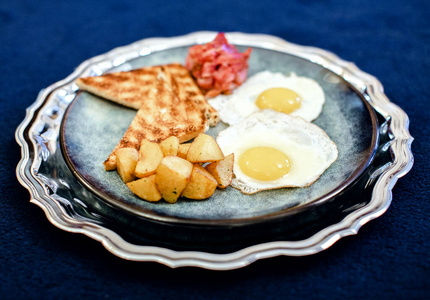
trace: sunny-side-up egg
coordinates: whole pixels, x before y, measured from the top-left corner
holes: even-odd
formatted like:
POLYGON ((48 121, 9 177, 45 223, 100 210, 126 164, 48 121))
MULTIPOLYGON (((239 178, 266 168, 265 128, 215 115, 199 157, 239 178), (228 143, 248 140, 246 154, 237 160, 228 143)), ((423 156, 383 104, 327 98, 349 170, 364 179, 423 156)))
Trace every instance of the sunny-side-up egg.
POLYGON ((310 78, 297 76, 293 72, 290 76, 286 76, 281 73, 273 73, 269 71, 262 71, 250 77, 230 95, 221 95, 209 100, 210 105, 214 107, 219 113, 220 118, 223 122, 231 125, 236 124, 243 120, 248 115, 261 109, 271 109, 291 115, 300 117, 310 122, 316 119, 321 112, 325 99, 324 91, 316 81, 310 78))
POLYGON ((321 128, 300 118, 287 115, 267 108, 254 113, 239 123, 228 127, 219 133, 217 141, 224 153, 235 153, 234 171, 235 177, 231 184, 235 188, 239 189, 246 194, 252 194, 264 190, 286 187, 305 187, 310 185, 319 178, 322 173, 337 159, 338 151, 335 144, 321 128))

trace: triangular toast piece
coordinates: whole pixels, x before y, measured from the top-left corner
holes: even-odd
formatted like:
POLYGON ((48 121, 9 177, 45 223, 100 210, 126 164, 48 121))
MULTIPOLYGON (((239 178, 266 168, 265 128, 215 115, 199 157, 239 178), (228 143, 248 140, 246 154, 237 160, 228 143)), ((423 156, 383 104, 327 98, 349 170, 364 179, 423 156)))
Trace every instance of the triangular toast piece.
POLYGON ((159 142, 173 135, 178 137, 181 143, 189 140, 206 131, 207 127, 207 121, 203 114, 191 99, 188 98, 180 100, 174 91, 173 87, 172 76, 167 70, 159 72, 156 80, 154 88, 149 91, 147 101, 144 102, 121 140, 104 163, 106 170, 112 170, 116 168, 116 158, 115 153, 118 149, 126 147, 140 148, 140 143, 144 139, 154 142, 159 142))
POLYGON ((146 67, 125 72, 120 72, 110 73, 99 76, 80 78, 77 79, 76 83, 80 89, 90 92, 104 98, 125 106, 138 110, 148 98, 150 90, 158 75, 163 69, 168 71, 174 78, 180 88, 176 91, 180 100, 189 99, 193 101, 204 114, 208 120, 210 126, 215 126, 219 121, 219 116, 217 111, 211 106, 208 103, 188 71, 185 67, 178 63, 174 63, 163 66, 156 66, 146 67))
POLYGON ((110 100, 119 104, 138 110, 149 96, 149 92, 153 86, 158 74, 162 71, 161 66, 155 66, 151 67, 147 67, 124 72, 119 72, 104 74, 100 76, 77 78, 76 83, 81 90, 84 90, 106 99, 110 100))
POLYGON ((172 77, 169 67, 161 66, 156 66, 124 72, 111 73, 95 77, 79 78, 78 85, 82 89, 104 98, 129 107, 139 107, 136 115, 123 137, 104 163, 106 170, 116 170, 116 158, 115 153, 119 148, 130 147, 138 149, 143 138, 154 142, 159 142, 173 135, 178 137, 181 142, 187 141, 206 131, 208 127, 208 121, 204 113, 197 105, 192 89, 187 85, 182 83, 183 80, 179 73, 172 77))

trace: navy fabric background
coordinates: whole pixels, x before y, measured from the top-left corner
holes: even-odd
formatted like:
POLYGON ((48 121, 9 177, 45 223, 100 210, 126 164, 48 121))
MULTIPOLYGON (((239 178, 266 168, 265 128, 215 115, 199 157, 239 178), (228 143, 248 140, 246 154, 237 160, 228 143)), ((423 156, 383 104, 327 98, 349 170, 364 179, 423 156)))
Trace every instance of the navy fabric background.
POLYGON ((430 0, 363 1, 234 1, 220 0, 190 1, 141 1, 83 0, 8 1, 0 1, 0 190, 0 299, 115 299, 245 299, 423 299, 430 294, 429 229, 429 163, 424 157, 429 154, 430 18, 430 0), (34 102, 39 90, 69 75, 83 60, 144 38, 157 36, 166 37, 180 35, 201 30, 273 34, 294 43, 318 47, 334 52, 345 60, 352 61, 361 69, 375 76, 381 81, 390 100, 403 108, 410 118, 410 132, 415 139, 412 148, 416 161, 411 172, 399 180, 393 190, 393 202, 385 214, 365 225, 355 236, 344 238, 324 252, 307 257, 280 257, 262 260, 242 269, 224 272, 190 268, 173 269, 154 263, 141 263, 126 261, 112 255, 97 242, 83 235, 68 233, 57 228, 49 222, 41 209, 29 202, 29 193, 16 181, 15 168, 20 158, 20 149, 14 139, 14 131, 24 117, 26 108, 34 102))

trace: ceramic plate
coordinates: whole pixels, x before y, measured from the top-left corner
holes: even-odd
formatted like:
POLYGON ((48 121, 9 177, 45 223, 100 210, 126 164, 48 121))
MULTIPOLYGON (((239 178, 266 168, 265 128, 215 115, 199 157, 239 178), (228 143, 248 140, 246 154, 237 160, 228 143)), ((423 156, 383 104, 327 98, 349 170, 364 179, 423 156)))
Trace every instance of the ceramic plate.
MULTIPOLYGON (((111 252, 128 259, 158 261, 174 267, 185 265, 219 269, 232 269, 251 263, 255 258, 282 255, 303 255, 317 252, 325 248, 344 235, 354 233, 362 224, 384 212, 391 201, 391 189, 396 180, 411 168, 413 159, 410 149, 411 138, 408 132, 408 119, 402 110, 388 101, 376 79, 330 53, 319 49, 294 45, 272 36, 237 33, 227 33, 227 39, 241 50, 251 46, 250 75, 262 70, 280 71, 314 78, 323 88, 327 98, 322 113, 314 123, 323 128, 339 148, 339 158, 312 187, 301 189, 284 189, 262 192, 249 196, 231 188, 219 192, 206 201, 179 200, 176 204, 144 202, 130 193, 115 172, 104 172, 102 164, 127 128, 136 112, 78 90, 74 82, 79 77, 172 62, 184 62, 188 46, 212 40, 216 32, 199 32, 180 37, 146 39, 93 58, 83 63, 67 78, 43 90, 17 131, 17 140, 23 148, 23 157, 17 169, 18 178, 31 192, 33 201, 44 209, 52 223, 66 230, 83 233, 103 242, 111 252), (213 237, 212 242, 204 238, 209 229, 213 237), (332 216, 322 221, 320 217, 327 213, 332 216), (165 238, 156 238, 162 230, 165 238), (295 227, 286 221, 294 219, 295 227), (173 227, 177 234, 168 234, 173 227), (268 227, 273 228, 262 238, 268 227), (252 234, 243 234, 252 228, 252 234)), ((214 136, 226 126, 221 124, 208 132, 214 136)))

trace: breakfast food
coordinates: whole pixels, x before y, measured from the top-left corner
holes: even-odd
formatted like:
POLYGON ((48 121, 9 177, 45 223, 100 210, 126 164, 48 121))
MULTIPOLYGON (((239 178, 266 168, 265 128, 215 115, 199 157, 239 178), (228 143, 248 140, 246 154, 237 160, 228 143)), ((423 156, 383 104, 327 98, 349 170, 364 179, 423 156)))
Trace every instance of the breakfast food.
POLYGON ((117 169, 118 173, 122 180, 126 183, 131 181, 135 179, 136 175, 135 174, 136 165, 138 161, 138 151, 133 148, 123 148, 118 150, 116 154, 117 162, 117 169))
POLYGON ((224 155, 219 146, 216 142, 211 136, 205 134, 201 134, 195 138, 193 142, 190 146, 187 153, 187 160, 194 163, 203 163, 215 161, 219 161, 224 159, 224 155))
POLYGON ((136 196, 151 202, 163 200, 169 203, 176 203, 180 197, 198 200, 211 197, 217 188, 224 189, 230 185, 246 194, 252 194, 260 191, 288 187, 308 187, 337 159, 338 151, 335 144, 322 129, 310 122, 318 117, 325 101, 324 91, 316 81, 310 78, 263 71, 247 79, 248 61, 251 49, 241 53, 220 32, 212 43, 190 47, 185 67, 179 64, 172 64, 148 67, 134 70, 78 79, 77 84, 81 89, 123 105, 139 110, 123 137, 104 163, 106 171, 116 169, 120 178, 136 196), (205 133, 209 126, 216 126, 220 119, 230 126, 219 132, 217 139, 205 133))
POLYGON ((194 164, 193 169, 191 173, 190 179, 186 187, 182 192, 182 196, 189 199, 199 200, 208 198, 212 196, 218 184, 216 180, 211 173, 210 173, 199 164, 194 164))
POLYGON ((214 177, 218 183, 218 188, 222 188, 223 189, 230 185, 233 176, 234 154, 235 153, 230 153, 229 155, 225 156, 225 158, 219 161, 216 161, 212 162, 205 166, 205 169, 211 173, 214 177))
POLYGON ((170 136, 170 137, 166 139, 159 144, 161 150, 164 156, 176 156, 178 151, 179 145, 180 144, 179 139, 175 136, 170 136))
POLYGON ((193 164, 185 159, 180 158, 176 156, 168 156, 163 158, 163 159, 157 167, 157 171, 155 177, 155 181, 156 185, 160 192, 163 199, 170 203, 175 203, 187 185, 190 179, 193 168, 193 164))
POLYGON ((152 73, 147 68, 135 71, 106 74, 98 77, 82 78, 77 83, 82 87, 81 82, 85 83, 85 89, 91 88, 91 92, 106 98, 111 99, 122 104, 127 103, 140 106, 136 115, 123 137, 104 164, 106 170, 113 170, 117 167, 115 152, 122 148, 128 147, 139 149, 140 143, 143 139, 154 142, 159 142, 171 136, 176 136, 181 143, 190 140, 199 134, 206 131, 208 126, 208 110, 201 109, 198 105, 199 95, 203 97, 197 87, 192 85, 184 76, 178 74, 183 70, 175 65, 168 66, 158 66, 150 68, 152 73))
POLYGON ((178 156, 185 159, 187 158, 187 154, 190 146, 191 146, 191 143, 183 143, 178 146, 177 156, 178 156))
POLYGON ((246 194, 252 194, 259 191, 284 187, 305 187, 310 185, 336 160, 338 153, 336 145, 321 128, 300 118, 290 116, 270 109, 256 112, 237 124, 231 126, 219 133, 217 141, 223 152, 235 154, 234 170, 235 178, 231 181, 231 186, 240 190, 246 194))
POLYGON ((176 143, 176 139, 171 137, 159 144, 145 140, 142 141, 139 152, 133 148, 122 148, 115 153, 118 165, 117 172, 133 193, 142 199, 153 202, 163 199, 170 203, 175 203, 181 197, 198 200, 209 198, 213 194, 217 187, 224 188, 228 186, 232 180, 234 155, 224 156, 214 138, 205 134, 199 134, 192 143, 183 144, 188 146, 177 152, 180 147, 176 143), (176 148, 176 154, 180 154, 185 149, 189 149, 180 155, 183 157, 175 155, 171 152, 162 153, 162 143, 169 146, 168 149, 176 148), (190 149, 198 154, 198 160, 185 159, 190 149), (201 167, 201 161, 208 162, 207 168, 201 167))
POLYGON ((133 108, 137 110, 141 108, 145 101, 150 95, 151 91, 154 87, 157 76, 163 72, 162 66, 153 66, 132 70, 125 72, 117 72, 104 74, 100 76, 96 76, 79 78, 76 81, 77 86, 82 90, 87 91, 103 98, 117 103, 127 107, 133 108))
POLYGON ((210 126, 216 126, 219 121, 219 115, 217 111, 209 104, 204 96, 198 87, 195 81, 189 72, 185 67, 180 64, 170 64, 165 67, 172 76, 174 80, 174 91, 178 96, 179 100, 187 99, 191 99, 204 114, 208 121, 210 126))
MULTIPOLYGON (((137 164, 136 164, 134 172, 137 178, 141 178, 146 177, 155 173, 159 163, 160 163, 164 156, 163 152, 160 146, 160 144, 143 139, 140 145, 137 164)), ((118 153, 121 149, 116 152, 116 156, 118 160, 118 153)), ((127 149, 126 147, 122 149, 127 149)))
POLYGON ((127 183, 127 185, 131 191, 139 197, 146 200, 150 202, 154 202, 158 201, 162 199, 162 196, 155 182, 155 175, 153 175, 143 178, 127 183))
POLYGON ((230 93, 244 82, 247 76, 248 68, 248 60, 252 48, 248 48, 245 52, 240 53, 235 46, 228 43, 224 33, 219 33, 212 42, 206 44, 190 47, 186 61, 186 68, 191 72, 200 88, 204 90, 207 98, 213 97, 221 93, 230 93))
POLYGON ((239 123, 247 116, 259 110, 268 108, 283 112, 293 116, 301 117, 307 121, 311 121, 317 118, 321 112, 325 99, 325 95, 320 85, 314 80, 310 78, 297 76, 293 74, 286 76, 281 73, 274 73, 267 71, 263 71, 252 76, 248 79, 230 95, 220 95, 208 101, 219 112, 221 120, 226 123, 231 125, 239 123))
POLYGON ((154 89, 154 85, 158 77, 163 76, 164 73, 169 73, 173 80, 173 88, 175 92, 180 100, 187 99, 192 100, 203 113, 208 120, 210 126, 214 126, 218 123, 219 119, 217 111, 212 107, 208 103, 188 71, 185 67, 178 63, 174 63, 165 65, 145 67, 125 72, 117 72, 104 74, 100 76, 85 77, 77 79, 76 83, 81 90, 84 90, 114 102, 137 110, 142 107, 150 96, 150 92, 154 89))

